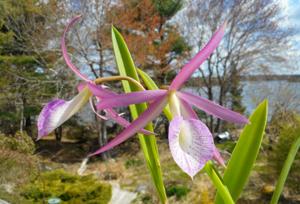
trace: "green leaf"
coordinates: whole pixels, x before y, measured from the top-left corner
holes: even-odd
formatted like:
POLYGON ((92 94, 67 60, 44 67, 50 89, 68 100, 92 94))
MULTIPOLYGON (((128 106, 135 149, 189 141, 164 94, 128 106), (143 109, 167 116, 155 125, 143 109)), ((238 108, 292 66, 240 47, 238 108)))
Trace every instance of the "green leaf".
MULTIPOLYGON (((146 86, 149 90, 155 90, 159 89, 158 87, 148 74, 142 71, 142 70, 137 68, 137 71, 138 73, 141 77, 146 86)), ((164 109, 164 113, 165 115, 168 119, 170 122, 172 119, 172 115, 170 111, 169 106, 166 106, 164 109)))
MULTIPOLYGON (((151 135, 145 136, 141 134, 137 134, 139 135, 139 139, 144 155, 147 165, 150 171, 153 182, 158 193, 161 201, 163 204, 167 203, 167 198, 162 177, 162 172, 160 167, 160 163, 158 150, 155 136, 151 135)), ((119 71, 121 76, 127 76, 139 81, 138 75, 135 66, 123 37, 121 35, 113 26, 112 28, 112 39, 115 56, 119 71)), ((129 109, 134 120, 148 107, 144 102, 143 104, 131 105, 129 109)), ((130 92, 139 91, 139 89, 136 85, 130 84, 126 81, 121 81, 124 89, 126 93, 130 92)), ((145 128, 148 130, 153 132, 153 127, 151 122, 145 128)))
MULTIPOLYGON (((254 112, 250 117, 250 124, 246 125, 243 130, 237 143, 230 159, 227 167, 224 173, 223 180, 224 183, 227 187, 231 194, 231 195, 235 202, 239 197, 244 187, 247 182, 252 168, 255 162, 260 148, 266 125, 267 121, 268 103, 266 99, 258 106, 254 112)), ((221 198, 221 192, 218 191, 216 198, 215 203, 219 204, 224 202, 221 198)))
POLYGON ((297 153, 300 146, 300 134, 299 132, 299 137, 295 140, 291 147, 286 160, 283 167, 281 172, 274 192, 270 204, 277 204, 284 186, 284 184, 286 180, 291 167, 293 163, 297 153))

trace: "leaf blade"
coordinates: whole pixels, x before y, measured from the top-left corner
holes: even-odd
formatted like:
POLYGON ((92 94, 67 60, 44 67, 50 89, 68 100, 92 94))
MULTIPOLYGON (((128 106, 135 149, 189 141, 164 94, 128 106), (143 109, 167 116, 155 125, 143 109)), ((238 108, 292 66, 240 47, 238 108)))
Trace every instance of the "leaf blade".
POLYGON ((272 196, 272 198, 270 204, 277 204, 284 186, 284 184, 286 180, 292 165, 298 151, 300 146, 300 134, 299 137, 295 140, 290 149, 286 160, 285 161, 281 172, 276 185, 275 190, 272 196))
MULTIPOLYGON (((251 123, 245 126, 236 145, 224 174, 223 179, 224 183, 228 188, 235 202, 237 200, 249 178, 250 172, 253 166, 259 151, 264 133, 267 121, 268 103, 266 99, 258 106, 254 112, 250 117, 250 121, 251 123)), ((215 201, 216 204, 224 203, 221 198, 220 194, 218 191, 215 201)))
MULTIPOLYGON (((141 134, 138 134, 140 143, 144 154, 147 165, 150 171, 153 182, 162 203, 167 203, 167 198, 162 177, 162 172, 160 166, 158 150, 155 136, 151 135, 145 136, 141 134)), ((123 37, 121 35, 113 26, 112 28, 112 36, 113 46, 117 64, 121 76, 127 76, 139 81, 138 75, 135 66, 123 37)), ((148 107, 144 102, 143 104, 131 105, 130 110, 133 119, 136 119, 139 115, 141 113, 148 107)), ((126 93, 140 90, 136 85, 130 84, 126 81, 122 81, 123 87, 126 93)), ((153 127, 151 122, 144 128, 153 132, 153 127)))

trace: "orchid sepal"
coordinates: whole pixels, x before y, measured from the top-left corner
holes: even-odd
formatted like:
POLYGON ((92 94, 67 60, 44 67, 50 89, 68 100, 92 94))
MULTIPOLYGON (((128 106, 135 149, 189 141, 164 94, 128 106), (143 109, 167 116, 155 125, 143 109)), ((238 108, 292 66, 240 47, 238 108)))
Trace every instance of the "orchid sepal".
POLYGON ((85 88, 81 91, 71 100, 70 101, 66 101, 61 99, 56 99, 52 101, 45 105, 40 114, 38 118, 38 139, 42 138, 42 137, 47 135, 58 127, 75 114, 88 102, 92 94, 89 90, 88 88, 85 88))

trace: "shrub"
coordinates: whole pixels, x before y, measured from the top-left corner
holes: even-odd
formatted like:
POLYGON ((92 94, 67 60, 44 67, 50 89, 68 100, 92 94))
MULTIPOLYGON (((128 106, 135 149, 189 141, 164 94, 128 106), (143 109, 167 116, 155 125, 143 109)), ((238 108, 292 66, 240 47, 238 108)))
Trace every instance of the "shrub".
POLYGON ((35 203, 41 203, 51 197, 57 197, 61 199, 63 203, 69 203, 104 204, 108 203, 111 198, 112 192, 111 186, 109 184, 103 183, 98 182, 92 175, 85 176, 81 176, 73 175, 68 173, 63 170, 57 170, 53 171, 47 172, 41 174, 36 180, 26 186, 22 194, 25 198, 35 203))
POLYGON ((176 196, 177 199, 181 199, 181 198, 186 196, 190 191, 190 189, 184 186, 171 186, 166 188, 166 192, 168 197, 175 196, 176 196))
POLYGON ((31 178, 35 177, 37 175, 37 171, 36 158, 32 155, 20 153, 6 148, 0 148, 0 198, 4 199, 11 203, 20 203, 25 204, 24 198, 20 194, 20 189, 24 184, 29 182, 31 178))
POLYGON ((129 167, 134 167, 141 166, 143 163, 143 161, 139 159, 130 159, 126 161, 125 164, 126 169, 131 168, 129 167))
MULTIPOLYGON (((291 112, 281 113, 272 119, 272 133, 275 137, 275 144, 273 157, 272 162, 274 164, 276 172, 279 175, 282 169, 284 162, 286 159, 293 142, 300 136, 300 116, 294 113, 291 112)), ((298 152, 295 159, 287 179, 287 185, 296 191, 300 192, 300 177, 299 173, 300 165, 300 152, 298 152)))
POLYGON ((1 133, 0 134, 0 147, 2 148, 6 148, 11 150, 16 151, 23 153, 33 154, 35 150, 35 145, 33 141, 30 136, 29 136, 24 132, 22 133, 18 131, 14 136, 8 136, 1 133))

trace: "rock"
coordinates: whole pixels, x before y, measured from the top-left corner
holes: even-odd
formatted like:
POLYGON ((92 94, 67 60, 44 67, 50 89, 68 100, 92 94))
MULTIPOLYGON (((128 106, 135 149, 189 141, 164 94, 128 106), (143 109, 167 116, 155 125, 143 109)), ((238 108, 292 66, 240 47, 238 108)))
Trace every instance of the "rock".
POLYGON ((122 190, 119 185, 120 184, 112 184, 112 197, 110 203, 111 204, 129 204, 137 197, 137 193, 130 192, 125 190, 122 190))
POLYGON ((11 204, 9 203, 8 202, 1 199, 0 200, 0 204, 11 204))
POLYGON ((11 194, 14 193, 13 190, 14 192, 15 184, 11 183, 6 183, 8 184, 1 184, 1 188, 2 186, 3 188, 6 192, 11 194))
POLYGON ((136 192, 141 193, 146 193, 148 190, 148 186, 145 184, 141 184, 137 186, 136 191, 136 192))

